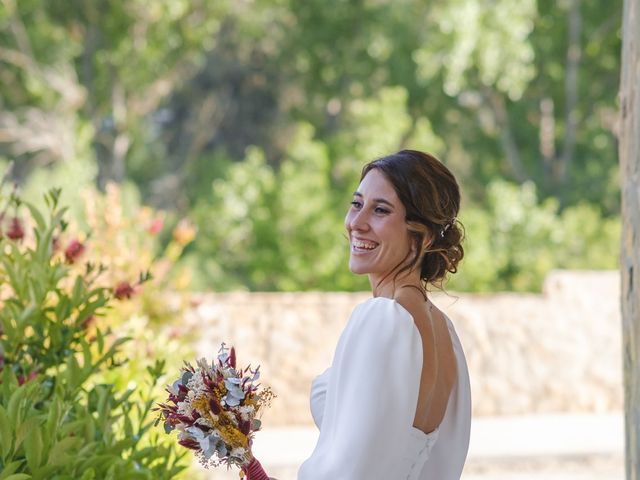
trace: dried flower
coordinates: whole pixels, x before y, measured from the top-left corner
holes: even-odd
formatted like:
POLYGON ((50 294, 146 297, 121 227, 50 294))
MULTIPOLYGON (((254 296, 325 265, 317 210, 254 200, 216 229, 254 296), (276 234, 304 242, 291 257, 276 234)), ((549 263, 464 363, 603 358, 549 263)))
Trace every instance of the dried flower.
POLYGON ((235 348, 233 347, 230 348, 229 364, 234 368, 236 367, 236 357, 235 348))
POLYGON ((9 227, 6 233, 7 237, 12 240, 22 240, 25 234, 23 226, 21 220, 17 217, 13 217, 10 222, 9 227))
POLYGON ((85 245, 78 240, 74 239, 69 243, 64 252, 65 256, 67 262, 71 264, 75 262, 85 251, 85 245))
POLYGON ((166 404, 159 404, 160 418, 167 433, 178 429, 178 443, 187 448, 194 450, 204 466, 233 465, 242 468, 247 466, 251 461, 250 448, 253 436, 261 427, 261 422, 255 417, 261 408, 269 405, 274 396, 270 388, 261 388, 253 383, 260 377, 258 366, 254 371, 249 368, 237 369, 235 363, 235 348, 227 349, 223 343, 218 353, 217 360, 210 364, 204 359, 197 360, 195 368, 186 362, 182 369, 180 378, 166 388, 169 395, 166 404))

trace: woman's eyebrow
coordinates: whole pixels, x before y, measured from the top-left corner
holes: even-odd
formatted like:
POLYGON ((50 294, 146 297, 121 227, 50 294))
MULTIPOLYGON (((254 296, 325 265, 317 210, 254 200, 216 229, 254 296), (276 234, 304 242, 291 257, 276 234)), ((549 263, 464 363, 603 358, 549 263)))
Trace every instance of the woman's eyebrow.
MULTIPOLYGON (((383 198, 376 198, 372 200, 375 203, 382 203, 387 205, 393 208, 395 208, 393 204, 387 200, 383 198)), ((352 194, 355 196, 363 198, 362 194, 356 191, 352 194)))

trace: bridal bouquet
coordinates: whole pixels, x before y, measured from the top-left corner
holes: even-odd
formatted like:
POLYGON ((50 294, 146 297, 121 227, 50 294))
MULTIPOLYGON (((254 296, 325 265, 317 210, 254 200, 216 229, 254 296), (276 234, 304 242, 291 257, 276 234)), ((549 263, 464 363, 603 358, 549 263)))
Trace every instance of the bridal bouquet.
POLYGON ((236 367, 235 351, 232 346, 229 350, 223 342, 216 359, 209 364, 205 359, 198 360, 195 367, 186 362, 179 377, 172 385, 167 387, 168 397, 166 403, 159 404, 160 417, 158 421, 163 421, 166 433, 178 430, 178 443, 187 448, 194 450, 200 461, 205 467, 225 465, 229 468, 234 464, 245 473, 253 460, 250 449, 254 433, 261 429, 261 422, 256 418, 263 409, 269 406, 275 396, 269 387, 264 388, 255 383, 260 377, 259 366, 253 371, 249 366, 243 370, 236 367))

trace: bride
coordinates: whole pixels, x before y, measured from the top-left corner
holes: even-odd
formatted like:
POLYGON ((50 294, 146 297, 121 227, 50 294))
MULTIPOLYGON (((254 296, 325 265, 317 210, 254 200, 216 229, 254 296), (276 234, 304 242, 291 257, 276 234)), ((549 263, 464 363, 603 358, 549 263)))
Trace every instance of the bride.
MULTIPOLYGON (((349 268, 354 274, 368 274, 373 297, 355 308, 338 342, 331 366, 313 381, 311 392, 311 413, 320 432, 313 454, 299 467, 298 480, 459 480, 468 452, 471 417, 471 398, 468 368, 462 346, 451 320, 432 303, 428 294, 428 285, 441 287, 448 273, 454 273, 465 252, 461 244, 463 235, 456 221, 460 204, 459 187, 452 173, 435 157, 419 151, 404 150, 366 164, 344 222, 350 241, 349 268)), ((249 480, 269 479, 255 458, 246 470, 249 480)))

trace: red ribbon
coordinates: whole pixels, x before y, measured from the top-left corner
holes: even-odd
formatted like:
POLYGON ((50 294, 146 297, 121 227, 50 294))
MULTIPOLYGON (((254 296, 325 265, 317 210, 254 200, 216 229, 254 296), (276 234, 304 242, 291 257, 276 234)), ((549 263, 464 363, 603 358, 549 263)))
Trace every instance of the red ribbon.
POLYGON ((246 480, 269 480, 269 477, 258 460, 254 457, 248 466, 242 468, 246 475, 246 480))

